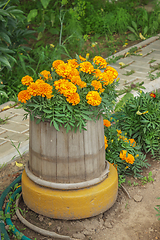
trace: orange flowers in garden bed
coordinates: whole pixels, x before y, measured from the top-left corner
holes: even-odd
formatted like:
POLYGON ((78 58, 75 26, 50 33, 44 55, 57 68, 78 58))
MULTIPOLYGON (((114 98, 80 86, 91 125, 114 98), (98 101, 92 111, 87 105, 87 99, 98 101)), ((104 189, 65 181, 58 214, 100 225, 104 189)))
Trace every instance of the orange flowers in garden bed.
POLYGON ((61 60, 55 60, 52 64, 51 71, 43 70, 39 75, 39 77, 35 82, 32 77, 28 75, 22 78, 22 84, 28 88, 21 91, 18 95, 18 100, 24 104, 24 108, 34 116, 39 115, 43 120, 47 119, 51 120, 58 129, 57 125, 65 124, 75 127, 75 125, 80 126, 85 126, 86 120, 90 120, 104 113, 109 113, 109 111, 113 110, 114 102, 116 96, 115 91, 115 87, 119 82, 115 80, 119 74, 115 69, 109 66, 104 58, 97 56, 91 61, 89 61, 89 55, 85 58, 80 56, 75 59, 70 59, 65 62, 61 60), (68 111, 68 115, 71 118, 67 123, 65 115, 68 111), (71 108, 72 105, 75 109, 71 108))

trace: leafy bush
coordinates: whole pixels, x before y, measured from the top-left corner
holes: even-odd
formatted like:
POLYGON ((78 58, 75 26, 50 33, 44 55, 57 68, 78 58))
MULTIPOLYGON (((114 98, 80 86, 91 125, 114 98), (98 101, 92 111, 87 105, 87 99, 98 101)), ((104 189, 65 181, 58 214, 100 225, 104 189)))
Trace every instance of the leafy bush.
POLYGON ((105 131, 106 141, 106 160, 113 164, 116 168, 118 172, 118 174, 122 176, 129 175, 135 175, 133 176, 138 177, 142 176, 138 173, 142 172, 142 168, 150 166, 149 165, 146 159, 146 155, 143 154, 140 149, 140 146, 138 146, 134 139, 130 139, 126 137, 126 132, 123 132, 116 127, 118 126, 114 123, 113 122, 112 126, 108 120, 104 120, 105 131))
POLYGON ((152 94, 142 92, 138 95, 140 96, 132 97, 127 101, 126 102, 119 111, 114 114, 115 119, 116 117, 117 123, 117 127, 123 131, 127 132, 128 136, 134 138, 136 142, 140 145, 142 150, 146 152, 150 152, 153 156, 157 155, 158 157, 160 154, 160 93, 156 92, 155 94, 151 93, 152 94))

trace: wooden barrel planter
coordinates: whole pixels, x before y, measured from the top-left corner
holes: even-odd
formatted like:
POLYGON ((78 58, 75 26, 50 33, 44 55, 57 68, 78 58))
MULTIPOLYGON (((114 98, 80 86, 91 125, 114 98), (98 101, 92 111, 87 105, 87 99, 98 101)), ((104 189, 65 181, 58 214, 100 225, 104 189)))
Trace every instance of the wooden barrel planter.
POLYGON ((29 155, 30 153, 29 161, 22 175, 22 190, 24 201, 33 211, 50 217, 62 219, 79 219, 96 215, 106 210, 112 206, 116 200, 118 187, 118 180, 117 173, 113 166, 106 162, 105 157, 104 132, 103 119, 101 116, 96 122, 92 121, 87 122, 86 131, 78 132, 70 131, 66 134, 66 129, 61 127, 59 132, 47 121, 36 124, 36 120, 30 122, 29 155), (112 181, 108 180, 109 172, 112 172, 112 181), (85 203, 87 208, 83 211, 77 209, 83 208, 85 203), (108 197, 108 190, 110 195, 108 197), (96 209, 94 208, 98 205, 96 209))
POLYGON ((94 178, 99 177, 105 168, 105 155, 104 134, 104 130, 102 122, 102 117, 96 122, 92 121, 88 121, 86 127, 87 131, 78 132, 70 131, 67 134, 65 128, 61 127, 59 132, 56 130, 53 125, 51 127, 49 122, 41 122, 37 125, 35 121, 30 121, 30 133, 29 154, 30 152, 29 167, 30 171, 35 175, 45 180, 53 182, 66 183, 74 183, 93 179, 94 178))

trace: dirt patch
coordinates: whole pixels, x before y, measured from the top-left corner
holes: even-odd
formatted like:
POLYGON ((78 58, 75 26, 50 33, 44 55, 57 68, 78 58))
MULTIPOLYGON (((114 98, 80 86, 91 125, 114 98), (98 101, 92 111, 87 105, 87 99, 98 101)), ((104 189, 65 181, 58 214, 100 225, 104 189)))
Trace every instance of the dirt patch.
MULTIPOLYGON (((64 220, 58 220, 50 218, 37 214, 32 211, 21 201, 19 206, 24 212, 24 217, 33 224, 41 228, 78 239, 91 240, 91 239, 96 240, 102 239, 103 240, 145 240, 151 240, 160 239, 160 223, 156 214, 154 207, 160 204, 160 200, 156 199, 160 196, 160 162, 151 159, 150 155, 147 155, 148 162, 152 165, 148 169, 144 169, 143 176, 148 176, 149 172, 152 172, 152 177, 154 180, 143 185, 142 180, 131 177, 127 177, 126 182, 124 186, 130 196, 130 198, 122 188, 119 188, 117 200, 112 208, 100 215, 88 219, 68 221, 64 220)), ((26 154, 23 159, 17 159, 0 169, 0 193, 22 172, 25 165, 29 158, 29 154, 26 154), (20 167, 16 166, 16 162, 23 163, 24 166, 20 167)), ((17 229, 32 240, 52 240, 57 238, 45 237, 27 228, 14 216, 12 220, 17 229)), ((16 239, 12 235, 10 239, 16 239)))

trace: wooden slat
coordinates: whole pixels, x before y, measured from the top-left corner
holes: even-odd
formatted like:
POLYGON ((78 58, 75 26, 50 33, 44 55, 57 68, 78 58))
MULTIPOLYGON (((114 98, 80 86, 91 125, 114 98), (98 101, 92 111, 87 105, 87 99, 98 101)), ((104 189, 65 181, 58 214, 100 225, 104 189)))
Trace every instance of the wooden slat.
POLYGON ((85 169, 84 152, 83 135, 83 133, 81 133, 78 131, 75 133, 71 131, 69 133, 69 181, 72 182, 76 182, 85 181, 85 169))

